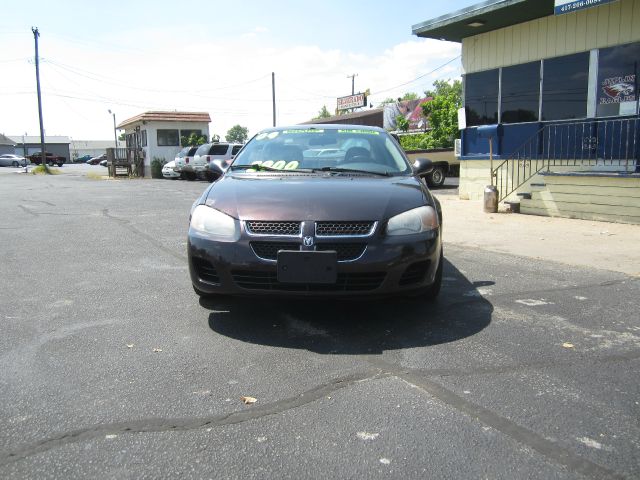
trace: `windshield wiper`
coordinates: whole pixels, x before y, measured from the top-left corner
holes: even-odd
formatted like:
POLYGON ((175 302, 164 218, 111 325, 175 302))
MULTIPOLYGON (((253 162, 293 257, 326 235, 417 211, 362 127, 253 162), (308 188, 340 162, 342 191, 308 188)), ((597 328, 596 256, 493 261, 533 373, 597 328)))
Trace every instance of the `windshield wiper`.
POLYGON ((347 173, 352 173, 369 174, 381 176, 385 176, 387 177, 391 175, 389 172, 383 172, 364 170, 344 168, 328 166, 317 168, 313 169, 314 172, 320 171, 324 172, 347 173))

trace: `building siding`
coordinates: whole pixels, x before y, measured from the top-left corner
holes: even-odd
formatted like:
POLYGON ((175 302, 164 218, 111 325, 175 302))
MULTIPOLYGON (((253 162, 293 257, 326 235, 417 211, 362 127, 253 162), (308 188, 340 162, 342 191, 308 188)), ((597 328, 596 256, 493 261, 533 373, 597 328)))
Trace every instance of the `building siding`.
POLYGON ((604 48, 620 44, 640 41, 640 0, 621 0, 610 4, 578 11, 570 14, 545 17, 517 25, 463 39, 462 46, 462 61, 464 73, 470 73, 586 51, 596 48, 604 48))

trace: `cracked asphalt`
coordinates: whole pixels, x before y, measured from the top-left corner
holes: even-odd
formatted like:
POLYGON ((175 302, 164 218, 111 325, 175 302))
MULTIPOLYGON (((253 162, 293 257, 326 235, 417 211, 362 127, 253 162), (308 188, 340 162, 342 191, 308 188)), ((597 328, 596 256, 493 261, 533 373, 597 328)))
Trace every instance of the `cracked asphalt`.
POLYGON ((104 181, 88 179, 81 167, 64 166, 62 175, 44 178, 2 171, 0 189, 0 478, 459 478, 525 479, 640 478, 640 346, 640 280, 621 273, 555 263, 445 243, 444 285, 439 301, 432 306, 418 300, 310 301, 229 299, 217 302, 200 302, 191 289, 186 261, 187 212, 206 183, 159 180, 104 181), (240 396, 256 397, 255 405, 243 405, 240 396))

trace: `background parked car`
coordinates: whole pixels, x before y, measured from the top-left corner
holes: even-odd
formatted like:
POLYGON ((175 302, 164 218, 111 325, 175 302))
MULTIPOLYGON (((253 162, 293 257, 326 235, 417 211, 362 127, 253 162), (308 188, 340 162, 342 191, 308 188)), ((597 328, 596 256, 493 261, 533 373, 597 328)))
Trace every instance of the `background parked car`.
POLYGON ((79 157, 73 160, 73 163, 84 163, 92 158, 92 156, 87 154, 79 157))
POLYGON ((215 162, 224 168, 226 167, 225 162, 235 156, 242 148, 243 144, 219 143, 211 143, 200 146, 196 152, 190 167, 185 166, 183 173, 187 172, 187 178, 193 180, 199 175, 204 177, 211 181, 211 179, 206 168, 207 163, 215 162))
POLYGON ((102 160, 106 160, 108 158, 107 157, 106 153, 99 156, 89 159, 86 163, 91 165, 95 165, 99 164, 102 160))
MULTIPOLYGON (((60 167, 66 162, 66 158, 62 156, 56 155, 50 152, 45 151, 44 154, 45 162, 50 166, 55 164, 60 167)), ((42 154, 40 151, 26 157, 33 163, 39 166, 42 162, 42 154)))
POLYGON ((184 167, 184 166, 190 164, 198 148, 197 146, 189 146, 182 149, 176 156, 174 160, 174 171, 178 172, 180 175, 184 167))
POLYGON ((102 167, 107 167, 107 164, 108 160, 106 159, 99 161, 99 165, 104 166, 102 167))
POLYGON ((10 166, 17 167, 21 166, 24 167, 28 163, 30 163, 26 158, 18 155, 10 154, 4 154, 0 156, 0 166, 10 166))
POLYGON ((163 166, 162 171, 162 175, 164 178, 175 179, 180 177, 180 173, 175 170, 176 161, 170 161, 163 166))

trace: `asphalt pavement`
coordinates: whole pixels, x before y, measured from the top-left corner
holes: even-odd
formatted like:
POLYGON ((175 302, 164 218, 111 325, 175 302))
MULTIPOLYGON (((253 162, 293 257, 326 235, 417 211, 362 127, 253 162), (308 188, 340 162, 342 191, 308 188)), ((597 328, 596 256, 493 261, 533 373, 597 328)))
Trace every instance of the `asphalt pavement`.
MULTIPOLYGON (((81 167, 63 166, 61 176, 35 176, 6 171, 0 178, 0 232, 2 244, 0 267, 0 478, 458 478, 524 479, 637 478, 640 467, 640 415, 638 373, 640 353, 639 279, 624 273, 487 250, 454 242, 445 244, 444 284, 438 303, 428 304, 418 300, 310 301, 230 299, 218 302, 199 301, 191 289, 186 259, 186 234, 189 208, 207 183, 163 180, 92 180, 81 167), (255 397, 255 404, 244 405, 241 396, 255 397)), ((455 185, 436 194, 453 195, 455 185)))

